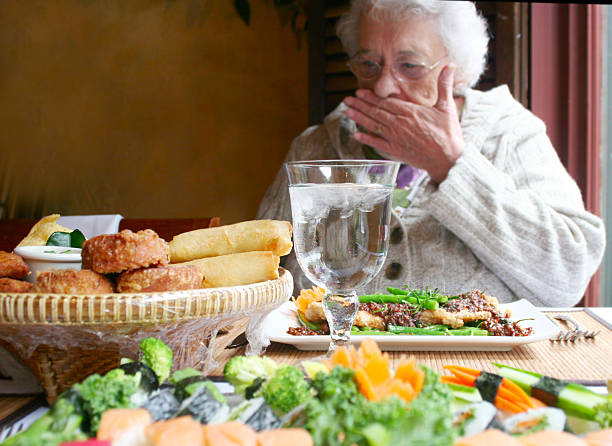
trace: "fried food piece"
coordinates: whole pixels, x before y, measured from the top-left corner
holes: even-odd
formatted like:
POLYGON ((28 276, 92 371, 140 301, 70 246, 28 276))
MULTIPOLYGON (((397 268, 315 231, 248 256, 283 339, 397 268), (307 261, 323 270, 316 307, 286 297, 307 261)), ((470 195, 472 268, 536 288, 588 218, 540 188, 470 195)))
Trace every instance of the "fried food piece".
POLYGON ((30 271, 28 266, 25 262, 22 257, 16 254, 3 251, 0 251, 0 277, 7 277, 15 279, 23 279, 28 275, 30 271))
POLYGON ((292 227, 289 222, 277 220, 252 220, 229 225, 191 231, 174 236, 170 243, 171 261, 177 263, 203 258, 253 251, 271 251, 277 256, 283 256, 289 254, 292 248, 292 227))
MULTIPOLYGON (((383 318, 365 311, 359 310, 357 313, 353 324, 358 327, 367 327, 381 330, 385 330, 385 323, 383 318)), ((321 302, 311 302, 308 306, 304 315, 307 320, 318 323, 326 320, 322 304, 321 302)))
POLYGON ((38 274, 34 286, 34 291, 44 293, 75 294, 106 294, 113 293, 113 284, 109 278, 90 270, 76 270, 69 269, 65 270, 56 270, 44 271, 38 274))
POLYGON ((441 308, 434 310, 423 310, 420 316, 420 321, 425 324, 432 325, 442 324, 450 326, 452 328, 458 328, 463 326, 466 322, 470 322, 478 320, 485 320, 491 318, 491 313, 488 311, 472 311, 464 309, 462 310, 452 312, 441 308))
POLYGON ((51 234, 55 232, 72 232, 73 230, 57 224, 56 222, 60 216, 59 214, 52 214, 42 218, 33 226, 28 234, 17 246, 42 246, 46 245, 48 239, 51 234))
POLYGON ((194 289, 201 288, 202 284, 202 275, 197 267, 193 265, 171 265, 159 267, 146 268, 125 272, 120 275, 117 282, 117 291, 121 293, 134 292, 157 292, 194 289))
POLYGON ((89 269, 101 274, 116 273, 150 267, 169 265, 169 250, 168 243, 157 235, 153 230, 147 229, 135 233, 127 229, 115 234, 104 234, 85 241, 82 246, 82 268, 89 269))
POLYGON ((231 254, 194 260, 176 265, 196 265, 203 276, 202 288, 208 288, 241 285, 261 282, 279 278, 278 270, 280 258, 270 251, 254 251, 242 253, 231 254))
POLYGON ((13 293, 26 293, 31 291, 33 287, 31 283, 24 281, 8 278, 0 278, 0 292, 13 293))

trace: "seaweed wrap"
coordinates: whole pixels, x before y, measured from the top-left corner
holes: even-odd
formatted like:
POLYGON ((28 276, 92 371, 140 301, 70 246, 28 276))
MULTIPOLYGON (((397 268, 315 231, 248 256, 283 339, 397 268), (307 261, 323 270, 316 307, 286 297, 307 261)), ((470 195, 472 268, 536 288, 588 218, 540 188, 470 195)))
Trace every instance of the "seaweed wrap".
POLYGON ((129 362, 125 362, 118 367, 123 370, 127 375, 135 375, 140 372, 141 376, 140 386, 146 393, 150 393, 159 388, 159 380, 154 370, 142 362, 135 362, 131 361, 129 362))
POLYGON ((195 419, 204 424, 214 424, 226 421, 229 415, 229 407, 225 399, 213 383, 209 381, 205 381, 191 396, 183 400, 178 411, 175 416, 177 417, 185 415, 191 416, 195 419), (213 386, 216 392, 209 387, 213 386))
POLYGON ((245 401, 233 409, 230 415, 230 419, 234 419, 248 425, 256 431, 261 431, 278 428, 284 423, 276 416, 271 408, 265 403, 265 399, 261 396, 245 401))
POLYGON ((180 405, 174 394, 174 389, 171 387, 163 387, 156 391, 155 391, 141 407, 147 410, 150 414, 153 422, 161 420, 166 420, 171 418, 176 414, 179 409, 180 405))

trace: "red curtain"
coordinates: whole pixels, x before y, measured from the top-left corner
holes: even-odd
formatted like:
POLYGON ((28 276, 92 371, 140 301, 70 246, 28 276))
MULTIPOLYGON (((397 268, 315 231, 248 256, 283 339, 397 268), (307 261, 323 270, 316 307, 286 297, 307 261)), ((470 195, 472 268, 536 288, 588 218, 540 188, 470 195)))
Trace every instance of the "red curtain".
MULTIPOLYGON (((531 3, 531 53, 530 94, 532 111, 546 122, 549 135, 564 164, 581 189, 586 209, 600 216, 600 153, 601 149, 602 19, 601 5, 583 4, 531 3)), ((598 306, 599 278, 597 273, 591 281, 581 304, 587 306, 598 306)))

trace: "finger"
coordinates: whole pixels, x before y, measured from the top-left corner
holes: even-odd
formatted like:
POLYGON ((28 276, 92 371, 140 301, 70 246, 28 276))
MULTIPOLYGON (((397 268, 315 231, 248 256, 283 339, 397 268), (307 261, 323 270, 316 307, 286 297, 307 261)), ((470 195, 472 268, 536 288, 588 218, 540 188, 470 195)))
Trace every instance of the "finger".
POLYGON ((420 106, 406 101, 395 98, 379 98, 376 94, 369 90, 361 89, 356 91, 357 97, 365 101, 394 115, 406 115, 412 112, 416 108, 420 106))
POLYGON ((352 97, 348 97, 344 99, 344 103, 351 109, 356 110, 378 122, 386 125, 390 125, 394 120, 394 115, 385 110, 378 107, 359 98, 352 97))
POLYGON ((362 132, 355 132, 354 136, 356 140, 364 144, 371 146, 379 151, 389 153, 391 149, 390 144, 385 140, 381 138, 362 132))
POLYGON ((359 125, 363 127, 374 134, 382 134, 383 125, 379 122, 371 118, 358 110, 349 107, 345 112, 345 115, 354 121, 359 125))
POLYGON ((454 75, 456 67, 454 64, 449 64, 441 71, 438 80, 438 99, 434 107, 440 110, 448 111, 450 107, 454 106, 453 89, 454 75))

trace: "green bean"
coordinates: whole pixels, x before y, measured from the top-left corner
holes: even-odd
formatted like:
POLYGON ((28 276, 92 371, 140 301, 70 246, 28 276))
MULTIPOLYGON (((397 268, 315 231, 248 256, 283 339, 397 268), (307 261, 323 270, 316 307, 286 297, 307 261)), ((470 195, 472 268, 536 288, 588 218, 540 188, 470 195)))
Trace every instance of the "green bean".
POLYGON ((321 325, 314 322, 309 321, 304 317, 302 317, 301 313, 298 309, 297 314, 299 323, 304 326, 310 329, 315 331, 319 331, 322 329, 321 325))
POLYGON ((404 290, 397 288, 396 288, 389 286, 388 288, 387 286, 387 291, 392 294, 397 295, 403 295, 405 296, 409 294, 410 293, 406 290, 404 290))
POLYGON ((397 334, 425 335, 445 335, 448 330, 445 326, 444 330, 438 328, 434 329, 418 327, 413 327, 399 326, 389 325, 387 328, 389 332, 397 334))
POLYGON ((448 335, 461 336, 488 336, 489 333, 486 330, 473 327, 466 327, 464 328, 452 329, 448 330, 448 335))
POLYGON ((417 299, 409 296, 404 295, 388 294, 373 294, 371 295, 365 295, 359 296, 360 303, 368 303, 372 302, 381 304, 388 303, 396 304, 403 303, 417 303, 417 299))
POLYGON ((439 304, 437 300, 433 299, 425 299, 420 301, 423 308, 430 310, 434 310, 439 308, 439 304))
POLYGON ((389 331, 373 330, 372 330, 364 329, 352 334, 368 336, 375 335, 394 335, 397 334, 389 331))

